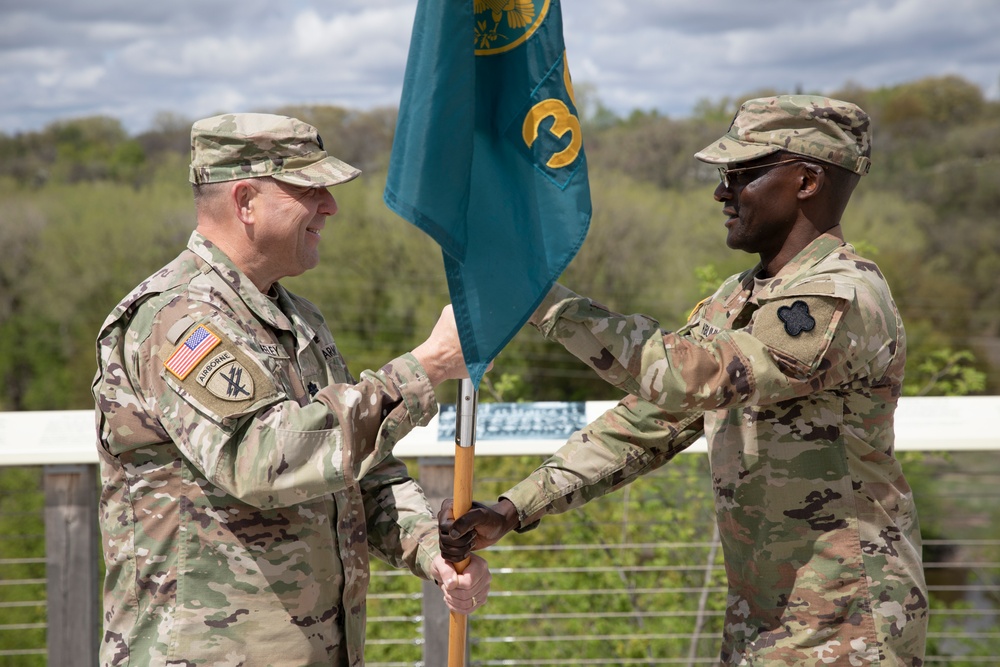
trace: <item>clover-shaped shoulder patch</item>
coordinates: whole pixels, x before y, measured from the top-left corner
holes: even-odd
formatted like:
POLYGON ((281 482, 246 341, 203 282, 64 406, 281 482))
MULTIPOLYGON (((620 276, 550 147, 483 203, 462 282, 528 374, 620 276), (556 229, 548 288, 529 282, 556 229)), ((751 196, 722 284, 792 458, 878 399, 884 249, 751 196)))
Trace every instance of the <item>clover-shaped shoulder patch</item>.
MULTIPOLYGON (((759 343, 764 345, 775 359, 780 359, 784 374, 802 378, 815 371, 835 338, 836 328, 839 324, 840 318, 835 319, 839 308, 848 306, 843 299, 826 295, 810 294, 794 294, 782 299, 766 302, 754 313, 750 335, 759 343)), ((748 351, 748 358, 752 352, 754 343, 746 341, 751 347, 748 351)), ((755 376, 765 372, 755 368, 755 376)))
POLYGON ((807 303, 801 300, 797 300, 790 306, 782 306, 777 309, 777 317, 783 322, 786 333, 794 337, 800 335, 801 333, 813 330, 816 324, 816 320, 811 315, 807 303))

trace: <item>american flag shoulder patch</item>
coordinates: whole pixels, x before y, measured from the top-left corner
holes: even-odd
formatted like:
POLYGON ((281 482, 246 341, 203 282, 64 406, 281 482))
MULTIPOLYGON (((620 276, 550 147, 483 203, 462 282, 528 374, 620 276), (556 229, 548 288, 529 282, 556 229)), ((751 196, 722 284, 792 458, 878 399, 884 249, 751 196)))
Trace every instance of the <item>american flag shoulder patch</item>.
POLYGON ((199 325, 193 330, 164 363, 165 367, 180 380, 184 380, 199 362, 222 341, 219 337, 203 325, 199 325))

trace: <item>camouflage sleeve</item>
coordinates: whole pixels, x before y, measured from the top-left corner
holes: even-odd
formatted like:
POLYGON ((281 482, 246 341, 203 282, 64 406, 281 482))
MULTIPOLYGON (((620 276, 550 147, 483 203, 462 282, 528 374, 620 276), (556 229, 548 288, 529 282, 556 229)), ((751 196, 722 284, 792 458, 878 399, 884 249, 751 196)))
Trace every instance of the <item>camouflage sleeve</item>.
POLYGON ((585 428, 575 433, 563 447, 524 480, 502 495, 510 500, 517 508, 523 530, 528 529, 544 515, 562 513, 629 484, 636 478, 660 467, 695 441, 703 432, 702 413, 674 416, 646 401, 630 395, 585 428))
POLYGON ((421 488, 409 475, 404 463, 390 455, 373 468, 360 482, 363 494, 368 532, 369 549, 382 560, 396 568, 405 568, 419 577, 429 579, 431 562, 440 553, 437 521, 421 488))
POLYGON ((143 400, 159 418, 166 433, 206 478, 234 497, 259 508, 288 507, 345 488, 370 472, 414 426, 426 424, 437 411, 436 397, 422 367, 412 355, 402 355, 376 372, 365 371, 357 384, 331 384, 319 390, 311 402, 302 405, 285 394, 275 382, 273 362, 257 352, 238 323, 206 304, 194 303, 176 309, 184 315, 170 314, 170 306, 159 313, 147 337, 136 342, 128 372, 139 380, 143 400), (199 327, 220 340, 195 370, 181 377, 170 371, 169 360, 199 327), (224 392, 200 382, 216 359, 221 364, 235 364, 240 373, 240 390, 226 400, 224 392))
POLYGON ((557 284, 530 320, 546 337, 559 342, 611 384, 677 414, 747 405, 765 405, 809 394, 823 388, 842 385, 858 377, 881 378, 891 362, 894 338, 866 320, 865 309, 851 307, 850 294, 815 288, 761 305, 744 328, 723 331, 700 338, 663 332, 656 321, 643 315, 619 315, 557 284))

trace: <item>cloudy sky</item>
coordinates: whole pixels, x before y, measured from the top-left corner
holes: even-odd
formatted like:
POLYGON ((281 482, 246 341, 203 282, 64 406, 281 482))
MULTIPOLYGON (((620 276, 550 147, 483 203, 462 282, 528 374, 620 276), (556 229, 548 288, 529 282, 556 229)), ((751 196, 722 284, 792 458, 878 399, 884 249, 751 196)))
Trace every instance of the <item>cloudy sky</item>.
MULTIPOLYGON (((38 129, 55 120, 99 114, 120 118, 131 133, 148 129, 159 111, 193 119, 224 111, 265 110, 289 103, 326 103, 361 109, 398 103, 416 0, 30 0, 0 0, 0 132, 10 134, 38 129)), ((1000 2, 996 0, 835 0, 826 4, 796 0, 563 0, 566 44, 575 83, 588 85, 605 106, 622 115, 639 108, 683 117, 699 99, 719 100, 766 88, 828 92, 852 82, 868 88, 910 81, 926 76, 956 74, 980 86, 989 98, 1000 98, 1000 2)))

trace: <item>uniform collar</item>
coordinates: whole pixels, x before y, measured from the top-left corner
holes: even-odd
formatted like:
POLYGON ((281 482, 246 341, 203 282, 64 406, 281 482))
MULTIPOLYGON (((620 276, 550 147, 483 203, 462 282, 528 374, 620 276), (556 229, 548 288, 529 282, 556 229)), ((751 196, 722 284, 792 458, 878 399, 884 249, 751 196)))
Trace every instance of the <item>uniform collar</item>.
POLYGON ((830 234, 822 234, 804 248, 783 267, 773 278, 779 278, 786 279, 811 268, 831 254, 846 245, 845 241, 837 236, 830 234))
MULTIPOLYGON (((752 300, 756 300, 763 295, 768 295, 790 283, 794 277, 809 269, 840 248, 848 244, 839 237, 829 234, 822 234, 804 248, 779 270, 775 276, 761 277, 763 266, 760 262, 752 269, 740 275, 741 290, 752 294, 752 300)), ((740 291, 731 295, 730 300, 734 302, 740 291)))
POLYGON ((289 331, 295 331, 292 323, 278 305, 289 300, 287 294, 277 283, 273 284, 279 296, 276 303, 269 299, 252 282, 232 261, 225 253, 198 231, 194 231, 189 239, 187 247, 207 263, 209 267, 237 293, 242 301, 260 318, 277 328, 289 331))
POLYGON ((814 266, 831 254, 847 244, 842 238, 829 234, 822 234, 801 250, 773 276, 761 277, 763 266, 760 262, 751 270, 744 275, 743 282, 743 287, 756 289, 763 285, 771 285, 787 283, 788 279, 814 266))

